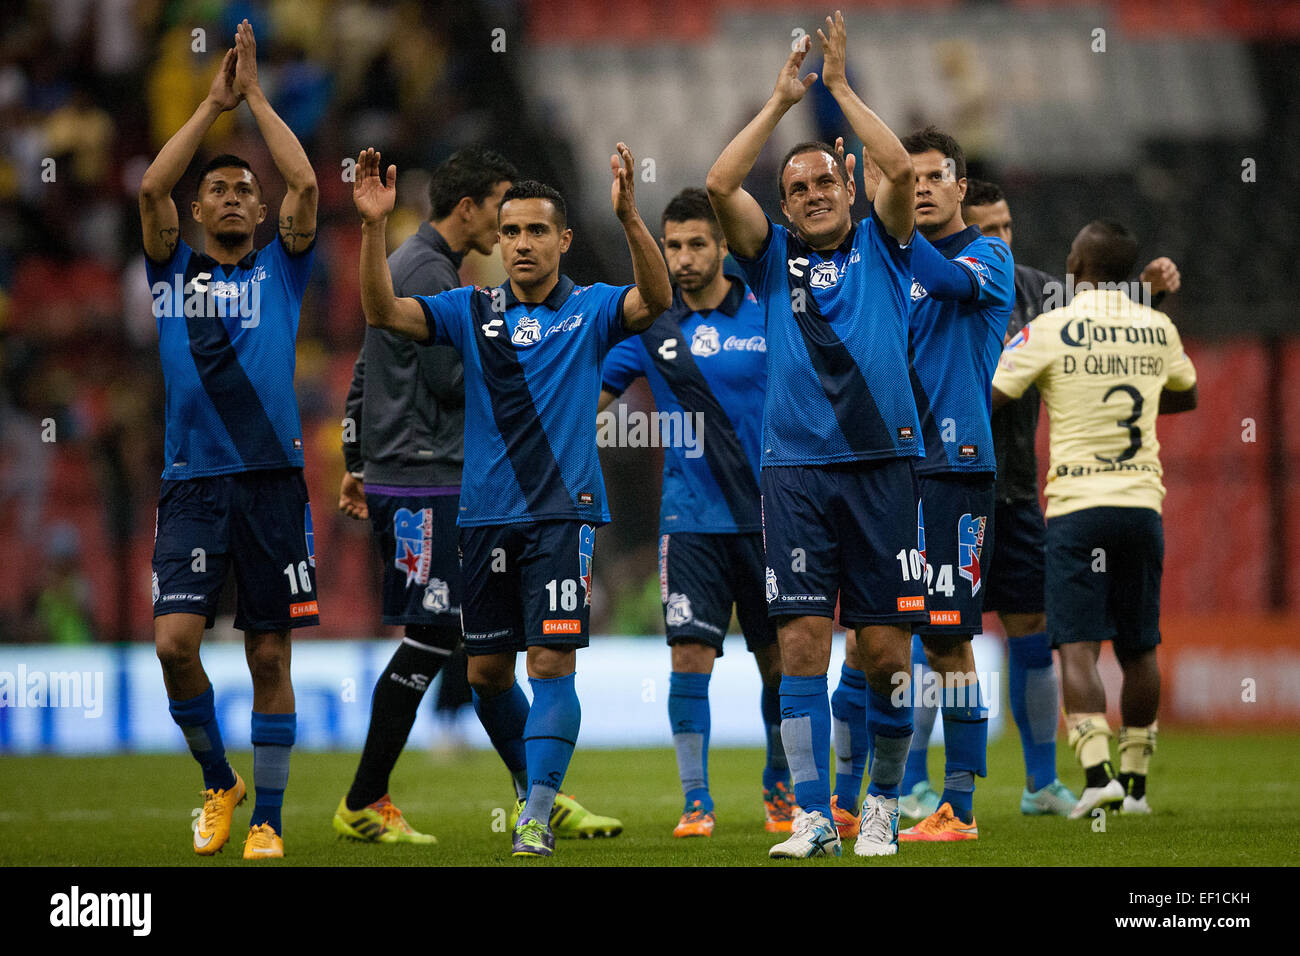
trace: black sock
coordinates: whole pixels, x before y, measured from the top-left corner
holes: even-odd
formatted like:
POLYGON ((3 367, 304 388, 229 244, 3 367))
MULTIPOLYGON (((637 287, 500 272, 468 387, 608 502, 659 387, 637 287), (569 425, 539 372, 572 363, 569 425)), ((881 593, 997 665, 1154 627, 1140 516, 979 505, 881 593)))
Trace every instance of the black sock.
POLYGON ((1105 787, 1113 777, 1112 767, 1108 760, 1100 764, 1085 769, 1087 788, 1096 788, 1105 787))
POLYGON ((375 686, 367 739, 354 780, 346 799, 347 809, 354 811, 369 805, 388 792, 390 774, 405 744, 423 696, 461 637, 458 627, 416 626, 407 626, 407 638, 402 641, 375 686))
POLYGON ((1146 780, 1146 775, 1134 773, 1121 773, 1118 778, 1125 789, 1126 794, 1132 797, 1136 800, 1140 800, 1145 796, 1146 780))

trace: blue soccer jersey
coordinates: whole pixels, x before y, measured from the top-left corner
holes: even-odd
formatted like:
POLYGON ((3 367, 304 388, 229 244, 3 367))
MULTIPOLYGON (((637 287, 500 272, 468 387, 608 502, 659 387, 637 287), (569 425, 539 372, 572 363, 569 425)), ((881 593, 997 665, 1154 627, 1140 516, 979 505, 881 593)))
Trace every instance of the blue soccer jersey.
POLYGON ((295 347, 301 303, 311 268, 314 248, 290 256, 278 238, 232 265, 222 265, 181 241, 171 259, 160 264, 146 258, 166 390, 164 479, 177 480, 229 473, 303 465, 303 438, 294 387, 295 347))
MULTIPOLYGON (((932 244, 940 254, 964 268, 971 286, 965 301, 935 298, 916 279, 912 279, 910 320, 912 378, 925 446, 925 457, 915 465, 919 475, 949 472, 994 473, 996 466, 991 427, 991 382, 1002 350, 1003 338, 1014 302, 1014 262, 1009 247, 1000 239, 984 236, 973 226, 932 244)), ((921 257, 920 244, 929 242, 918 233, 913 240, 921 257)))
POLYGON ((659 435, 664 439, 676 435, 690 440, 665 440, 659 533, 749 533, 761 531, 759 476, 760 446, 767 360, 763 310, 739 278, 731 277, 731 289, 717 309, 701 312, 690 310, 677 290, 671 308, 637 338, 622 342, 610 352, 603 369, 604 388, 619 395, 637 378, 644 375, 650 384, 660 419, 659 435))
POLYGON ((458 523, 466 527, 566 519, 605 524, 609 519, 594 430, 601 382, 600 367, 612 346, 628 335, 622 324, 622 301, 633 286, 614 287, 603 284, 580 287, 563 275, 542 304, 524 304, 517 300, 508 281, 497 289, 466 287, 430 296, 415 296, 425 310, 430 336, 428 343, 454 346, 462 355, 466 398, 465 457, 458 523))
POLYGON ((762 466, 809 465, 923 455, 916 404, 908 382, 907 331, 910 246, 902 246, 886 232, 873 209, 834 251, 817 252, 785 228, 769 221, 769 234, 754 260, 736 258, 765 311, 769 366, 763 430, 762 466))

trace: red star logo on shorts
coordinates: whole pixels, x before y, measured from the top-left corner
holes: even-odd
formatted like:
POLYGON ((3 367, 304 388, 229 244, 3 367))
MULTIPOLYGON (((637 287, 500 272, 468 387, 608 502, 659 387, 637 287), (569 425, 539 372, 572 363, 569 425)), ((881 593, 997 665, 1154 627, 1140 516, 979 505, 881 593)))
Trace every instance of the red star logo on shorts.
POLYGON ((408 545, 403 544, 404 554, 402 558, 397 559, 396 564, 407 571, 407 584, 418 574, 419 564, 419 558, 417 554, 411 550, 408 545))

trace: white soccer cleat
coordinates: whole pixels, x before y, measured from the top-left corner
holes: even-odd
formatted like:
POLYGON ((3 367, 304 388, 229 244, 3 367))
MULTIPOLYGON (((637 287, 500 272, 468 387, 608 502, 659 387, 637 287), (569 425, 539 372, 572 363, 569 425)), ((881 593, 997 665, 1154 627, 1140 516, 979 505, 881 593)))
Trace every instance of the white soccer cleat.
POLYGON ((769 849, 769 858, 810 858, 820 856, 840 856, 843 851, 835 823, 818 811, 807 813, 797 809, 792 824, 791 838, 769 849))
POLYGON ((896 855, 898 851, 899 802, 897 798, 887 798, 866 794, 862 808, 860 830, 854 846, 854 855, 866 857, 896 855))
POLYGON ((1125 797, 1125 791, 1123 785, 1116 779, 1112 778, 1105 787, 1085 788, 1078 802, 1069 815, 1069 819, 1078 819, 1090 815, 1096 807, 1121 804, 1125 797))
POLYGON ((1148 803, 1145 794, 1142 798, 1136 799, 1131 796, 1125 796, 1121 810, 1121 814, 1147 815, 1151 814, 1152 810, 1148 803))

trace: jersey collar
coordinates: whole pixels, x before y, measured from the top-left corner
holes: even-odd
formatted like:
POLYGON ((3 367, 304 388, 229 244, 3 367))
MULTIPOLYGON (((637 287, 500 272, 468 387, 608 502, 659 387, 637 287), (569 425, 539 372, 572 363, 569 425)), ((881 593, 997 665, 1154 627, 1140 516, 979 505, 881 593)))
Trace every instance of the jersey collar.
POLYGON ((260 249, 254 248, 233 266, 219 263, 212 257, 203 252, 197 250, 193 250, 193 258, 202 266, 210 271, 222 269, 225 275, 229 275, 231 269, 249 270, 253 268, 260 249))
MULTIPOLYGON (((546 298, 541 304, 552 311, 559 311, 575 287, 575 283, 565 275, 561 273, 556 284, 546 298)), ((538 303, 521 303, 514 294, 510 281, 507 279, 500 288, 504 289, 506 308, 522 305, 530 308, 538 303)))
POLYGON ((951 260, 976 239, 982 236, 981 230, 974 224, 959 232, 930 243, 946 258, 951 260))
MULTIPOLYGON (((727 316, 734 318, 745 300, 746 290, 743 280, 733 275, 726 275, 730 282, 730 287, 721 303, 712 311, 721 312, 727 316)), ((685 301, 679 286, 675 286, 673 296, 673 303, 670 311, 677 315, 684 317, 695 312, 685 301)))

